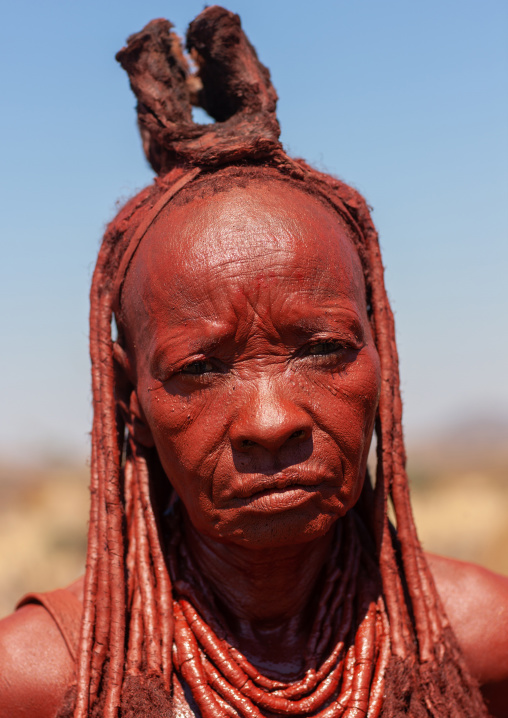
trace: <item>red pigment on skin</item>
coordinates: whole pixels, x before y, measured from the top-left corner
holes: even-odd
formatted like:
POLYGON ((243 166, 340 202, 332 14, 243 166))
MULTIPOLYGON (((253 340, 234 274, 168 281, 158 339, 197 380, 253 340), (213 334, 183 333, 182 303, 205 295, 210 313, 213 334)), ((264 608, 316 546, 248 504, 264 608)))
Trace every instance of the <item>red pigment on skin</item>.
POLYGON ((99 253, 91 290, 90 335, 94 416, 92 436, 91 510, 83 618, 75 685, 68 692, 59 716, 168 716, 193 704, 203 717, 285 715, 399 717, 486 716, 486 710, 449 625, 416 534, 409 501, 402 432, 398 364, 393 317, 386 294, 377 235, 364 199, 353 188, 286 155, 279 141, 275 89, 240 26, 239 17, 218 7, 209 7, 192 22, 186 42, 200 72, 193 77, 169 22, 155 19, 118 54, 138 100, 138 116, 145 152, 159 177, 129 202, 108 227, 99 253), (373 429, 377 437, 377 472, 373 483, 365 468, 373 429), (204 108, 217 122, 205 126, 192 123, 191 102, 204 108), (397 531, 388 522, 387 499, 395 508, 397 531), (113 318, 118 326, 118 340, 111 338, 113 318))
POLYGON ((264 714, 337 715, 348 705, 348 715, 448 715, 481 716, 486 712, 448 625, 415 532, 409 501, 402 434, 398 368, 393 319, 386 295, 377 236, 363 198, 352 188, 285 155, 278 139, 274 92, 267 73, 243 34, 237 16, 216 7, 205 10, 189 27, 188 45, 198 61, 202 86, 193 85, 166 21, 154 21, 119 54, 140 103, 138 109, 145 150, 160 178, 127 204, 108 228, 98 259, 91 292, 91 344, 94 409, 91 523, 75 718, 99 711, 105 717, 137 715, 144 700, 153 716, 157 700, 168 714, 181 682, 186 683, 203 716, 264 714), (258 479, 313 460, 317 456, 315 497, 291 507, 291 495, 280 505, 266 497, 264 524, 247 505, 236 507, 226 488, 246 473, 258 479), (324 349, 315 365, 309 345, 347 333, 345 326, 320 328, 309 317, 329 301, 346 303, 359 316, 363 345, 346 345, 332 358, 324 349), (292 302, 283 301, 293 291, 290 276, 268 266, 251 297, 250 276, 261 276, 247 250, 276 237, 299 281, 292 302), (167 336, 166 348, 200 337, 200 312, 224 333, 206 353, 197 345, 153 364, 156 342, 167 336), (169 523, 170 571, 166 567, 163 512, 169 491, 164 474, 170 478, 183 503, 183 527, 169 523), (281 336, 291 323, 294 302, 312 326, 292 340, 306 358, 292 356, 281 336), (322 570, 335 546, 335 517, 345 515, 343 546, 336 559, 343 573, 342 584, 322 570), (258 640, 276 616, 287 624, 296 621, 289 646, 258 640), (279 561, 283 593, 275 581, 272 593, 256 570, 263 554, 279 561), (370 433, 376 423, 378 464, 375 488, 364 477, 370 433), (219 122, 205 127, 192 124, 189 100, 192 96, 219 122), (220 265, 220 254, 242 273, 242 265, 258 273, 246 276, 241 289, 220 265), (295 671, 277 676, 272 665, 290 663, 288 652, 304 658, 295 671), (282 389, 288 361, 298 367, 300 379, 282 389), (390 495, 396 511, 397 534, 389 528, 386 506, 390 495), (239 226, 229 191, 234 188, 246 222, 239 226), (272 222, 270 233, 255 223, 255 208, 272 222), (119 326, 119 343, 111 340, 111 319, 115 309, 119 326), (317 290, 328 261, 331 268, 326 291, 317 290), (316 581, 322 585, 317 607, 309 596, 316 581), (261 627, 258 636, 246 627, 255 616, 261 627), (231 653, 226 634, 231 628, 238 651, 231 653), (217 473, 207 468, 210 454, 217 460, 217 473), (348 600, 340 595, 351 575, 348 600), (206 238, 197 251, 191 237, 206 238), (207 367, 208 355, 217 363, 212 372, 207 367), (127 446, 117 444, 127 428, 127 446), (315 561, 303 560, 302 545, 315 561), (149 482, 160 503, 150 499, 149 482), (279 293, 271 277, 286 287, 279 293), (219 596, 222 616, 214 614, 219 596), (156 202, 166 205, 153 215, 156 202))

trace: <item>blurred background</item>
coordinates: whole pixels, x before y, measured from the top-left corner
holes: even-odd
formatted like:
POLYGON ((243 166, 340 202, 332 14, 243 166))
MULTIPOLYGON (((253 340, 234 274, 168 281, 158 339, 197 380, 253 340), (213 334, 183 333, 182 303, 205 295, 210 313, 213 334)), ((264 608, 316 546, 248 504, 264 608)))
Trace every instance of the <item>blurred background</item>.
MULTIPOLYGON (((329 0, 223 0, 228 8, 238 13, 280 95, 279 110, 283 141, 290 152, 348 181, 367 197, 380 233, 388 288, 397 321, 410 475, 419 529, 425 548, 508 572, 508 328, 507 324, 508 214, 508 5, 500 0, 433 0, 423 3, 329 0)), ((122 202, 148 183, 153 175, 143 159, 135 122, 134 99, 114 55, 128 36, 154 17, 169 17, 180 33, 203 6, 202 1, 114 0, 81 2, 20 0, 3 5, 0 51, 2 72, 0 225, 3 253, 0 271, 1 394, 0 435, 0 615, 6 614, 26 590, 44 590, 68 583, 82 572, 88 508, 87 463, 91 419, 87 338, 88 287, 103 228, 122 202)))

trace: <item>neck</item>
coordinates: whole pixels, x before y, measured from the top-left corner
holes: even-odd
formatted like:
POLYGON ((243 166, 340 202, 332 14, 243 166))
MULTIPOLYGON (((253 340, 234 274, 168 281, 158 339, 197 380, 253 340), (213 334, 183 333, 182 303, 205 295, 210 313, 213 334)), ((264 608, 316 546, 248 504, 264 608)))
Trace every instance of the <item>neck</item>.
POLYGON ((319 598, 319 583, 323 567, 328 557, 335 532, 334 527, 324 535, 306 543, 259 550, 231 544, 222 544, 198 533, 187 518, 183 521, 186 545, 201 575, 212 591, 222 618, 239 649, 256 663, 278 673, 298 673, 301 667, 299 657, 295 662, 295 656, 301 656, 312 621, 315 600, 319 598))

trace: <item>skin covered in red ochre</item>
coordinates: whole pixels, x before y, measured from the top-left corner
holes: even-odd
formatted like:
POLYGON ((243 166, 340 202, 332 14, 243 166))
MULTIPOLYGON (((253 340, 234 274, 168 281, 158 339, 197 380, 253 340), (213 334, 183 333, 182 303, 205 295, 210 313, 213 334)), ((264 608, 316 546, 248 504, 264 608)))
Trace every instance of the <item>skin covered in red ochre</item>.
MULTIPOLYGON (((126 280, 124 302, 130 361, 124 360, 136 389, 130 398, 138 439, 148 445, 154 441, 160 457, 188 512, 187 539, 201 570, 220 597, 245 653, 270 670, 298 671, 298 649, 305 637, 306 607, 328 547, 331 523, 356 501, 361 486, 378 389, 378 365, 366 313, 364 283, 357 254, 338 216, 310 196, 274 182, 249 185, 248 193, 238 189, 180 207, 162 216, 143 240, 126 280), (337 494, 329 496, 326 478, 313 497, 312 485, 302 487, 303 479, 319 484, 322 475, 338 476, 337 494), (192 338, 188 349, 183 348, 182 337, 192 338)), ((508 580, 459 561, 432 559, 431 564, 442 597, 473 674, 486 686, 486 696, 498 695, 490 706, 496 716, 506 715, 503 697, 508 677, 508 640, 499 639, 508 627, 508 580), (497 606, 496 624, 489 621, 482 605, 497 606), (457 602, 457 585, 470 601, 457 602)))
MULTIPOLYGON (((238 188, 164 212, 142 242, 129 271, 123 294, 124 319, 127 342, 122 362, 131 382, 130 417, 138 442, 156 446, 162 465, 185 505, 187 546, 218 597, 244 653, 269 673, 288 679, 301 669, 299 662, 314 585, 327 554, 334 522, 352 506, 359 496, 379 389, 378 360, 367 317, 362 271, 345 226, 320 202, 279 182, 250 183, 247 191, 238 188)), ((473 674, 487 686, 487 695, 498 693, 495 716, 507 715, 502 694, 508 673, 508 641, 501 638, 507 627, 508 586, 497 576, 461 563, 431 557, 431 564, 442 598, 473 674)), ((51 621, 37 606, 27 606, 1 626, 0 716, 52 716, 73 669, 51 621), (41 670, 38 654, 27 647, 43 642, 52 671, 41 670), (27 657, 12 671, 10 658, 16 653, 27 657)))
POLYGON ((244 652, 276 672, 296 674, 300 669, 309 598, 328 552, 334 523, 359 499, 379 393, 379 363, 367 316, 363 277, 357 253, 336 215, 308 196, 277 183, 250 184, 248 192, 231 190, 208 200, 196 200, 161 217, 142 242, 127 277, 123 295, 131 378, 135 387, 130 410, 138 416, 137 438, 146 444, 155 443, 161 463, 185 506, 187 532, 197 564, 225 605, 244 652))
POLYGON ((337 516, 342 515, 356 502, 361 489, 379 393, 379 363, 367 316, 363 276, 357 254, 337 216, 311 197, 277 183, 251 183, 248 190, 222 192, 211 200, 193 200, 191 213, 186 205, 162 216, 144 238, 128 274, 123 294, 128 335, 126 339, 138 401, 131 410, 141 409, 147 431, 146 443, 154 441, 163 467, 182 500, 196 530, 213 539, 248 548, 279 549, 288 544, 305 543, 326 533, 337 516))

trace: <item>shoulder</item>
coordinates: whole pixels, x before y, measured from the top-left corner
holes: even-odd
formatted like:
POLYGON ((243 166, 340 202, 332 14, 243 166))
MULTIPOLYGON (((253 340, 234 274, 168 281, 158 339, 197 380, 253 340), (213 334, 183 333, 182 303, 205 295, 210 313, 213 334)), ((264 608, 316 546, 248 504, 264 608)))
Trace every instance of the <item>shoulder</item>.
POLYGON ((477 565, 428 554, 427 558, 439 592, 450 621, 468 661, 470 669, 481 684, 506 677, 508 680, 508 578, 494 573, 477 565))
POLYGON ((486 698, 497 704, 497 696, 501 696, 503 708, 507 711, 494 714, 508 716, 507 696, 508 692, 508 577, 502 576, 477 565, 430 554, 425 554, 449 619, 466 659, 470 671, 480 684, 486 698))
MULTIPOLYGON (((0 718, 54 718, 68 688, 74 677, 74 662, 60 629, 51 614, 41 605, 28 603, 6 618, 0 621, 0 718)), ((69 590, 79 599, 79 588, 72 586, 69 590)))

